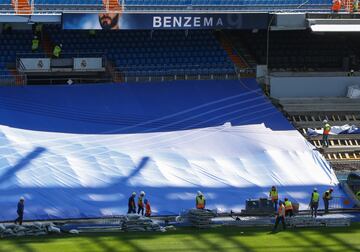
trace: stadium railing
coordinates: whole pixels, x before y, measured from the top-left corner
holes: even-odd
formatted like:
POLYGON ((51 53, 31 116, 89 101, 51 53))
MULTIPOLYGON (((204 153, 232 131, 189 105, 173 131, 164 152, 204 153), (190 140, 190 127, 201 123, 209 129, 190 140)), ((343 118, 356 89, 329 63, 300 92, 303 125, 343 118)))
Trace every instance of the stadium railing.
POLYGON ((220 79, 232 80, 240 78, 240 73, 237 72, 235 68, 231 69, 224 70, 220 64, 218 68, 203 68, 199 65, 187 65, 186 67, 182 66, 168 66, 164 65, 162 68, 158 66, 156 68, 152 66, 130 67, 118 67, 114 69, 113 74, 113 78, 115 82, 142 82, 159 81, 182 80, 222 80, 220 79))
POLYGON ((27 79, 26 75, 22 74, 13 74, 15 75, 7 74, 1 74, 0 77, 0 86, 19 86, 26 85, 27 83, 27 79))

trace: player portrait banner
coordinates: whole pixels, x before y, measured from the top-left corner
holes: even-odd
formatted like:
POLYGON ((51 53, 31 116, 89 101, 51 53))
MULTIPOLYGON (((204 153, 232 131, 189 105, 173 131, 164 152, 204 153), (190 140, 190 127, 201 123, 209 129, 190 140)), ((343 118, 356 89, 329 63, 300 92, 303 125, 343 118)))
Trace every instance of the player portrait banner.
POLYGON ((147 29, 151 30, 158 29, 239 29, 251 29, 255 28, 262 29, 267 28, 269 20, 269 14, 265 13, 233 13, 211 14, 179 14, 175 13, 169 14, 146 14, 124 13, 64 13, 62 17, 63 29, 70 29, 74 30, 85 29, 108 29, 121 29, 125 30, 136 29, 147 29))

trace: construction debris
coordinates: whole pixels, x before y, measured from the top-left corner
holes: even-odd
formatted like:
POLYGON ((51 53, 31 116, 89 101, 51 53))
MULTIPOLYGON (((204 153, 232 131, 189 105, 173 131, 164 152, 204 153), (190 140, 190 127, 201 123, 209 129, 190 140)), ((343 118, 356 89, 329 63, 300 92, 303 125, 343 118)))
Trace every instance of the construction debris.
POLYGON ((46 235, 50 233, 61 233, 60 229, 53 224, 51 223, 44 223, 36 222, 32 224, 17 225, 15 224, 0 224, 0 235, 3 239, 3 237, 18 236, 33 236, 46 235))

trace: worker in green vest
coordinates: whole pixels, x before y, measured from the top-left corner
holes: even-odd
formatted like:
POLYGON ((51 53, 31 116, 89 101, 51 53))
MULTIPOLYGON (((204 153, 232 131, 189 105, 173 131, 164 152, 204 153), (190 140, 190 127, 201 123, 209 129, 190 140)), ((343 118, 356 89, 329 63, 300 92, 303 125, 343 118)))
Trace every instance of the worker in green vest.
POLYGON ((332 195, 333 191, 333 190, 331 187, 330 189, 324 192, 323 197, 325 212, 325 214, 329 213, 329 201, 333 199, 332 195))
POLYGON ((37 23, 35 27, 35 35, 39 36, 40 37, 41 37, 43 25, 39 23, 37 23))
POLYGON ((34 53, 38 51, 39 45, 39 40, 37 36, 34 36, 33 40, 32 38, 32 52, 34 53))
POLYGON ((356 194, 356 198, 360 201, 360 192, 359 190, 356 194))
POLYGON ((309 205, 311 210, 311 217, 315 217, 316 219, 317 215, 317 208, 318 210, 320 196, 318 192, 317 193, 317 188, 314 188, 312 193, 311 196, 311 200, 309 205))
POLYGON ((275 186, 272 186, 272 187, 269 193, 269 197, 271 198, 272 203, 274 207, 275 212, 277 212, 278 198, 278 192, 275 186))
POLYGON ((323 134, 323 144, 322 142, 323 147, 327 147, 329 146, 328 137, 330 133, 331 129, 331 127, 327 120, 324 120, 323 123, 324 123, 323 134))
POLYGON ((55 45, 54 49, 53 50, 53 57, 55 58, 59 58, 62 50, 62 44, 58 44, 60 45, 55 45))
POLYGON ((285 210, 285 216, 293 217, 291 216, 295 215, 293 213, 293 208, 292 203, 289 199, 288 201, 288 198, 285 198, 284 202, 285 210))
POLYGON ((352 4, 353 4, 352 8, 353 7, 352 11, 354 12, 352 13, 357 13, 358 11, 358 7, 359 3, 358 0, 354 0, 352 4))

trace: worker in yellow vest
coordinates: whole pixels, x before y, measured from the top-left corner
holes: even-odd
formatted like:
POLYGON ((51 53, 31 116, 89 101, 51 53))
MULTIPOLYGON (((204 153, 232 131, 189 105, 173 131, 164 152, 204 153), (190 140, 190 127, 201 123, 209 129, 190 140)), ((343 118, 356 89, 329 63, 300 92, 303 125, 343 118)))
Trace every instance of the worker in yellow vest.
POLYGON ((269 197, 270 197, 276 213, 277 210, 278 200, 278 192, 275 186, 272 186, 272 187, 269 193, 269 197))
POLYGON ((274 226, 272 231, 275 232, 279 223, 282 222, 283 230, 287 229, 286 228, 285 217, 285 207, 283 203, 281 202, 283 201, 279 201, 279 206, 278 211, 276 215, 275 225, 274 226))
POLYGON ((356 198, 360 201, 360 192, 359 190, 356 194, 356 198))
POLYGON ((203 196, 202 192, 198 191, 197 193, 196 200, 196 208, 199 209, 205 209, 206 201, 204 195, 203 196))
POLYGON ((39 40, 37 36, 34 36, 33 40, 32 41, 32 52, 34 53, 38 51, 39 45, 39 40))
POLYGON ((314 188, 312 193, 311 196, 311 200, 309 205, 311 210, 311 217, 315 217, 316 219, 317 215, 317 208, 318 210, 320 196, 318 192, 317 193, 317 188, 314 188))
POLYGON ((288 198, 285 198, 284 204, 285 206, 285 216, 289 216, 292 217, 293 215, 293 209, 291 201, 288 200, 288 198))
POLYGON ((327 120, 324 120, 323 123, 324 123, 323 134, 322 143, 323 147, 327 147, 329 146, 328 137, 330 133, 331 129, 331 127, 327 120))
POLYGON ((331 187, 330 189, 324 192, 323 197, 325 212, 325 214, 329 213, 329 201, 332 200, 332 194, 333 190, 331 187))
POLYGON ((140 197, 139 195, 138 200, 137 206, 138 204, 138 209, 137 213, 140 214, 141 211, 141 215, 144 215, 144 205, 145 207, 144 201, 145 193, 146 192, 142 191, 140 193, 140 197))
POLYGON ((55 45, 54 49, 53 50, 53 54, 54 58, 59 58, 62 50, 62 44, 58 44, 60 45, 55 45))

